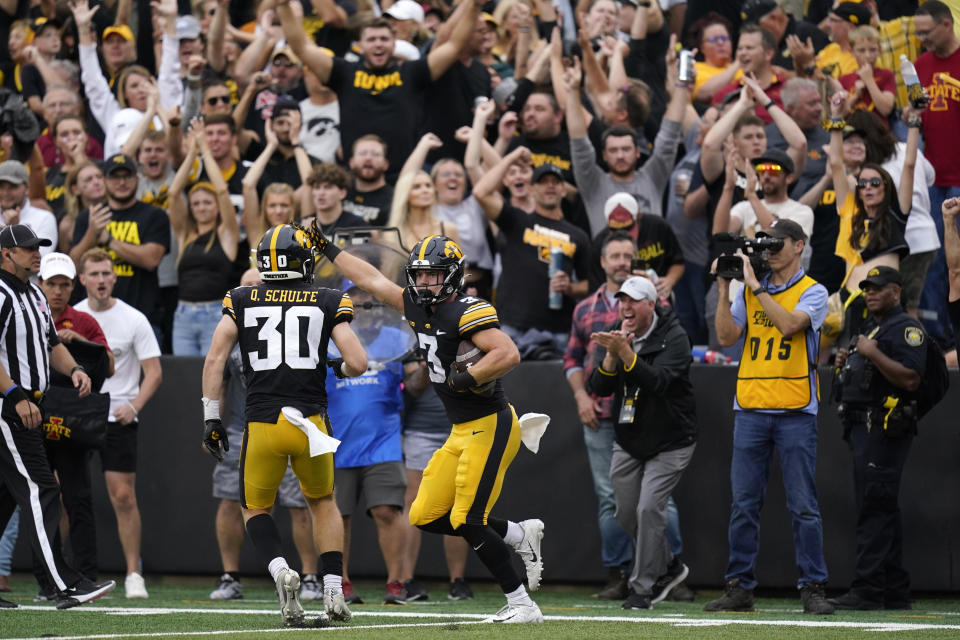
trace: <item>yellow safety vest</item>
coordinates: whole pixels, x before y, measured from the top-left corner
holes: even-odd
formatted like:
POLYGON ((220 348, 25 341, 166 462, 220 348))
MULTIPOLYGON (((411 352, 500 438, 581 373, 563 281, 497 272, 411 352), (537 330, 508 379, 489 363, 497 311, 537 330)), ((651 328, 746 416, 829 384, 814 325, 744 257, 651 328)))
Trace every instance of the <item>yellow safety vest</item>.
MULTIPOLYGON (((748 289, 744 291, 746 307, 746 322, 745 343, 739 366, 736 394, 737 403, 743 409, 756 410, 763 409, 780 410, 801 409, 810 404, 810 373, 813 368, 819 398, 818 382, 815 369, 810 361, 806 339, 806 331, 800 331, 788 338, 781 333, 767 316, 757 297, 748 289)), ((793 311, 805 290, 818 283, 806 275, 786 289, 771 295, 776 302, 789 312, 793 311)))

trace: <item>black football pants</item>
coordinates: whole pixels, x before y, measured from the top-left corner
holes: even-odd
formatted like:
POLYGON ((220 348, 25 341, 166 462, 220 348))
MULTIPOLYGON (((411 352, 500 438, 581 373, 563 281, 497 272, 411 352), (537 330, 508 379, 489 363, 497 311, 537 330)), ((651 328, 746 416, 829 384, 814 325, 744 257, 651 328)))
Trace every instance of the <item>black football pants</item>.
POLYGON ((63 591, 77 583, 82 577, 64 562, 56 534, 60 517, 59 488, 46 456, 41 428, 28 430, 0 418, 0 530, 4 529, 16 506, 21 506, 21 531, 28 535, 33 552, 40 558, 46 575, 58 591, 63 591))

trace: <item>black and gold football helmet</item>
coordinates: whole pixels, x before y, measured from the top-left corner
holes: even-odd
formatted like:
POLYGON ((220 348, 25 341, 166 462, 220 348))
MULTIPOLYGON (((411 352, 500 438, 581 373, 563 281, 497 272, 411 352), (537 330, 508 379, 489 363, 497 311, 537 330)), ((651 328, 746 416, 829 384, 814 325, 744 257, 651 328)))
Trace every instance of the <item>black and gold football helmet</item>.
POLYGON ((464 283, 465 270, 463 253, 457 243, 443 235, 431 235, 418 242, 413 249, 405 269, 407 281, 407 290, 416 304, 424 306, 439 304, 460 291, 464 283), (440 271, 443 275, 441 289, 436 293, 423 286, 417 287, 417 274, 423 271, 440 271))
POLYGON ((316 260, 316 248, 306 233, 301 229, 289 224, 275 226, 266 231, 259 243, 257 250, 257 267, 263 281, 301 280, 306 283, 312 282, 316 260))

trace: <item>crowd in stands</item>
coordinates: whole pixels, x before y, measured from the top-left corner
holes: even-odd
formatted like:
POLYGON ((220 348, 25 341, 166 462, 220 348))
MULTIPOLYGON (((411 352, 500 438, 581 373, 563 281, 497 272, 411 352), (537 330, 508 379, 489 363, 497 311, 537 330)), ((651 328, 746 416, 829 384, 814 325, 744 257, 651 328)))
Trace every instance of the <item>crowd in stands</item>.
MULTIPOLYGON (((111 257, 116 281, 111 294, 145 315, 164 354, 201 356, 209 349, 224 293, 257 270, 251 256, 266 229, 281 223, 317 224, 328 237, 352 228, 396 227, 391 246, 404 254, 424 236, 443 234, 461 243, 467 263, 466 292, 493 300, 505 331, 528 359, 564 359, 568 377, 579 375, 578 405, 585 423, 611 419, 610 406, 598 413, 582 382, 590 332, 614 320, 615 295, 603 292, 612 270, 646 275, 654 282, 660 306, 674 310, 691 344, 706 345, 738 360, 743 342, 726 347, 713 328, 719 291, 733 298, 743 286, 717 287, 710 266, 733 238, 755 237, 781 220, 793 220, 807 238, 801 263, 806 273, 824 286, 848 321, 833 344, 845 346, 867 316, 858 284, 873 266, 890 266, 902 272, 904 305, 957 363, 948 300, 942 204, 960 193, 960 168, 952 146, 960 136, 960 2, 931 0, 751 0, 707 3, 700 0, 379 0, 0 0, 0 225, 25 224, 77 264, 93 248, 111 257), (584 299, 597 306, 588 319, 574 308, 584 299)), ((391 582, 411 579, 407 549, 394 549, 391 582)), ((829 362, 833 346, 825 338, 818 358, 829 362)), ((453 563, 450 579, 462 580, 462 564, 453 563)), ((611 548, 609 569, 625 566, 611 548)), ((408 482, 424 468, 407 465, 408 482)), ((402 510, 399 493, 387 503, 402 510)), ((71 304, 86 295, 78 285, 71 304)))

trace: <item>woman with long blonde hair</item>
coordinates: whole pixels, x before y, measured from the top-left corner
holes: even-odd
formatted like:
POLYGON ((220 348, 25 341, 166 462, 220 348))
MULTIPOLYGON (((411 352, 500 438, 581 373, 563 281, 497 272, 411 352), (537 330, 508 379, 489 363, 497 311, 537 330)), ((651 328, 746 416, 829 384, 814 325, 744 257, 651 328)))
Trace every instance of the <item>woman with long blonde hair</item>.
POLYGON ((202 123, 192 127, 187 141, 188 153, 171 183, 170 222, 179 247, 177 269, 180 299, 174 316, 172 341, 174 355, 204 355, 208 350, 221 315, 221 301, 226 291, 236 285, 235 266, 238 251, 239 229, 234 208, 230 200, 228 188, 208 146, 202 123), (184 199, 183 192, 197 154, 201 156, 210 182, 195 182, 184 199))
POLYGON ((459 243, 459 235, 454 224, 442 222, 437 216, 437 191, 431 176, 420 168, 431 149, 442 147, 442 142, 434 133, 427 133, 422 137, 404 165, 396 184, 387 226, 399 228, 401 248, 406 253, 421 239, 430 235, 444 235, 459 243))

